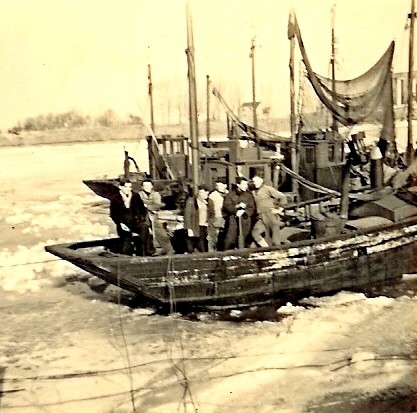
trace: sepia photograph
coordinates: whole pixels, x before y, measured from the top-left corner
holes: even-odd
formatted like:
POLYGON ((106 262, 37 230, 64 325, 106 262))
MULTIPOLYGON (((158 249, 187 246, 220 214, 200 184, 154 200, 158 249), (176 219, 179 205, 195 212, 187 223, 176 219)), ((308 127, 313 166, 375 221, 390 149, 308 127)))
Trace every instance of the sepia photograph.
POLYGON ((417 413, 417 61, 415 27, 417 20, 416 0, 92 0, 18 0, 0 3, 0 314, 0 413, 417 413))

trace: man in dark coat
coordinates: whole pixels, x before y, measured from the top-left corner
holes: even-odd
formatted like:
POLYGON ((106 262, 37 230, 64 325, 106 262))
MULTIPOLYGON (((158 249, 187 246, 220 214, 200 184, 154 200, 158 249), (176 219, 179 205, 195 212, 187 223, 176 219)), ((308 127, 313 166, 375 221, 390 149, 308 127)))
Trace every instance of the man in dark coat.
POLYGON ((132 186, 130 182, 121 182, 119 186, 119 190, 111 200, 110 207, 110 217, 115 222, 118 234, 121 240, 121 253, 131 255, 134 253, 139 256, 146 255, 154 255, 155 253, 151 231, 151 224, 147 210, 139 194, 132 191, 132 186), (134 234, 138 234, 140 237, 133 237, 134 234))
POLYGON ((224 246, 225 250, 240 247, 248 247, 251 242, 250 235, 256 210, 255 203, 252 193, 248 191, 248 180, 242 176, 236 179, 236 187, 234 188, 225 196, 223 206, 223 211, 225 218, 225 234, 224 246))

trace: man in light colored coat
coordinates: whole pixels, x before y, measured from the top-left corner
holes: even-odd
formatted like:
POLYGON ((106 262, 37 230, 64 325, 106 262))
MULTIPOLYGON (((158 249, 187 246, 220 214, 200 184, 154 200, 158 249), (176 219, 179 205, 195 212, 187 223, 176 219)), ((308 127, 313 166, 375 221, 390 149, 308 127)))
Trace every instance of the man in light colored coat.
POLYGON ((149 217, 152 224, 153 237, 161 247, 161 255, 172 254, 175 252, 171 244, 171 241, 169 236, 158 217, 158 212, 163 205, 160 194, 156 191, 154 189, 152 181, 148 179, 145 179, 142 184, 142 189, 139 193, 140 196, 149 213, 149 217))
POLYGON ((224 228, 225 222, 222 211, 225 196, 228 192, 226 183, 221 177, 216 180, 215 188, 209 195, 209 199, 213 202, 209 204, 208 213, 208 250, 211 251, 222 250, 222 236, 218 237, 224 228))
POLYGON ((252 230, 252 237, 259 246, 263 247, 267 247, 272 245, 276 246, 281 244, 280 233, 281 221, 279 215, 282 211, 282 206, 288 202, 285 194, 268 185, 265 185, 263 177, 258 175, 253 176, 252 181, 254 186, 253 195, 255 200, 258 218, 252 230), (263 236, 265 233, 265 239, 263 236))

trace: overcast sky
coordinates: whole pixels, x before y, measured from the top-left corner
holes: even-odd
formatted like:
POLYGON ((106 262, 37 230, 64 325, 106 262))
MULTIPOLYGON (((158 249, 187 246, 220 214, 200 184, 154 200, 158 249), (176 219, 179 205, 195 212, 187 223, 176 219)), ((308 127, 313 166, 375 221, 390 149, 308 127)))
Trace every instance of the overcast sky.
MULTIPOLYGON (((185 0, 16 0, 0 2, 0 128, 10 127, 26 117, 50 113, 58 113, 73 109, 93 116, 110 108, 122 116, 131 113, 147 118, 149 114, 147 99, 147 65, 151 64, 154 87, 155 119, 156 123, 165 121, 168 113, 173 113, 187 98, 185 0)), ((288 13, 292 4, 296 12, 306 47, 315 71, 325 75, 329 74, 331 19, 331 8, 334 3, 337 44, 338 76, 344 78, 354 77, 362 73, 380 57, 392 39, 397 41, 394 71, 403 71, 407 68, 408 44, 408 32, 404 29, 412 0, 191 0, 194 30, 199 99, 203 110, 205 106, 205 79, 208 74, 230 104, 251 100, 251 62, 249 58, 251 38, 256 37, 256 80, 257 98, 271 108, 274 115, 283 116, 289 112, 288 77, 289 42, 287 38, 288 13)))

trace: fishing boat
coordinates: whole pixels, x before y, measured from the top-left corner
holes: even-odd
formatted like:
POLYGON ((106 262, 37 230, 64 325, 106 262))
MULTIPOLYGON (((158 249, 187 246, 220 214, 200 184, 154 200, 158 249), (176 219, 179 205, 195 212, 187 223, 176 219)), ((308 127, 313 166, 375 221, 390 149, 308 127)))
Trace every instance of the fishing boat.
MULTIPOLYGON (((304 131, 296 125, 294 112, 295 100, 291 98, 291 137, 287 138, 263 131, 256 126, 256 98, 253 92, 254 126, 249 126, 234 115, 216 88, 212 92, 225 105, 228 121, 228 140, 200 142, 198 138, 194 53, 190 14, 187 8, 188 45, 187 54, 190 106, 190 143, 185 136, 148 136, 149 173, 156 189, 163 194, 165 208, 157 213, 172 233, 181 231, 183 196, 203 182, 211 187, 219 176, 231 184, 240 174, 250 178, 261 169, 266 183, 286 192, 289 202, 284 209, 281 246, 269 247, 239 248, 231 250, 187 254, 183 253, 155 256, 134 256, 121 254, 119 238, 95 240, 45 246, 47 251, 110 283, 173 308, 176 304, 224 306, 251 305, 288 294, 320 294, 398 279, 405 273, 414 272, 417 266, 417 189, 409 183, 414 164, 412 160, 388 182, 384 181, 383 158, 396 150, 392 111, 391 63, 394 45, 390 45, 383 57, 359 81, 368 80, 367 91, 353 96, 344 93, 343 84, 331 79, 331 83, 315 74, 310 67, 296 19, 291 18, 288 33, 291 44, 298 40, 312 87, 337 122, 345 126, 356 124, 372 106, 373 115, 383 120, 381 145, 374 149, 377 154, 384 151, 384 156, 373 156, 369 159, 370 179, 354 192, 350 191, 352 162, 360 165, 366 155, 361 134, 351 137, 349 144, 350 154, 345 152, 345 139, 341 138, 335 123, 330 130, 304 131)), ((124 172, 115 179, 83 181, 98 195, 111 200, 121 180, 131 181, 135 191, 147 176, 140 172, 130 172, 129 157, 125 152, 124 172)), ((294 91, 293 46, 290 61, 290 83, 294 91)), ((251 55, 253 59, 255 49, 252 43, 251 55)))

